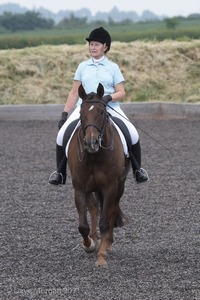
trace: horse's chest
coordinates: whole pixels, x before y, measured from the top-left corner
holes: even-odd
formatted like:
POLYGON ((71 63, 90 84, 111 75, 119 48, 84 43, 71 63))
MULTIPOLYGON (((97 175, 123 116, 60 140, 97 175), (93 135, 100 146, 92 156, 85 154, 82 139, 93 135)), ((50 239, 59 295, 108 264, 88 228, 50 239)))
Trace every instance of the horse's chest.
POLYGON ((86 192, 97 191, 101 189, 101 187, 105 185, 105 183, 107 180, 106 172, 102 172, 102 171, 99 167, 98 169, 94 167, 92 168, 88 168, 90 169, 88 173, 88 169, 82 176, 76 176, 76 179, 75 179, 73 184, 78 188, 85 190, 86 192))

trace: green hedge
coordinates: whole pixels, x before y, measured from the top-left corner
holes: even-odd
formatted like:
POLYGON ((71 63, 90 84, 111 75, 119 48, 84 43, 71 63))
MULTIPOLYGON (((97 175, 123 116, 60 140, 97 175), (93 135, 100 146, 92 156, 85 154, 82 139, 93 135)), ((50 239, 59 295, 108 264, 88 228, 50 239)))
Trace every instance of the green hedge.
POLYGON ((81 35, 67 35, 64 33, 57 34, 53 35, 44 34, 43 32, 39 33, 38 31, 37 35, 32 33, 28 34, 25 33, 23 36, 22 34, 16 35, 17 34, 0 35, 0 49, 13 49, 11 48, 19 49, 27 47, 35 47, 41 45, 52 45, 67 44, 71 45, 75 44, 79 44, 83 43, 83 36, 81 35))
MULTIPOLYGON (((88 33, 91 30, 87 28, 88 29, 70 31, 64 30, 57 31, 53 30, 27 32, 15 34, 0 34, 0 49, 13 49, 11 48, 19 49, 27 47, 33 47, 41 45, 52 45, 67 44, 71 45, 76 44, 81 44, 85 43, 85 38, 88 33)), ((111 33, 113 41, 128 42, 139 40, 155 40, 160 41, 168 39, 178 40, 185 39, 200 39, 200 27, 195 27, 184 29, 168 30, 164 28, 158 28, 141 31, 136 31, 132 26, 127 27, 116 28, 114 27, 109 29, 111 33)))

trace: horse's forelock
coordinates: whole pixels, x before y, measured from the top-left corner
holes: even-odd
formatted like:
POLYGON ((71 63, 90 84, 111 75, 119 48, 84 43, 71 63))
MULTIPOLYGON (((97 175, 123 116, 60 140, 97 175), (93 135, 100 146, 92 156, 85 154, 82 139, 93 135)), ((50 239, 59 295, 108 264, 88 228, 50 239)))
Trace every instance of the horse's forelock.
POLYGON ((92 92, 88 94, 86 93, 84 88, 82 84, 79 86, 78 91, 79 96, 83 101, 87 100, 85 101, 91 100, 91 101, 95 99, 96 101, 96 99, 101 100, 104 94, 104 88, 102 84, 100 82, 97 89, 97 93, 92 92))
POLYGON ((96 95, 94 92, 92 92, 88 94, 88 96, 87 100, 93 100, 96 95))
POLYGON ((97 102, 98 102, 102 100, 101 96, 96 93, 92 92, 88 94, 87 94, 86 98, 83 99, 83 102, 91 102, 89 101, 94 102, 92 101, 97 102))

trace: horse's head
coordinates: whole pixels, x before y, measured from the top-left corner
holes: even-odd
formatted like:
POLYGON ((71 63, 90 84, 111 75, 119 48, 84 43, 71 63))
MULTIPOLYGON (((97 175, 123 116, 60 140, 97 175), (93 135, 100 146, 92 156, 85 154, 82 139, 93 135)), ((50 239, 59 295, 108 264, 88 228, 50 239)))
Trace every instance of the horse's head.
POLYGON ((82 85, 81 84, 78 91, 80 98, 84 101, 82 101, 80 114, 81 124, 82 129, 84 138, 84 144, 85 150, 90 153, 94 153, 98 151, 101 146, 101 143, 103 136, 105 128, 107 117, 106 105, 104 103, 102 99, 104 92, 103 85, 99 83, 99 85, 97 89, 97 93, 92 92, 87 95, 82 85))

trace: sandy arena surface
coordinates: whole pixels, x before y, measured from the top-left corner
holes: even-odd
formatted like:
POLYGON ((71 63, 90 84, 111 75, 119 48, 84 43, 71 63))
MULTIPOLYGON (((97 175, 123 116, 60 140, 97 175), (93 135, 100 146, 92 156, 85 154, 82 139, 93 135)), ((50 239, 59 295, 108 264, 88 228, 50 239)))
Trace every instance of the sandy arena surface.
POLYGON ((132 120, 140 130, 143 159, 143 167, 148 171, 151 181, 142 185, 137 185, 130 172, 126 184, 126 189, 120 205, 130 221, 125 227, 115 230, 115 240, 112 251, 108 255, 108 267, 95 267, 96 253, 86 254, 81 247, 81 238, 77 228, 78 220, 74 202, 70 174, 68 174, 67 184, 62 187, 48 186, 48 177, 55 167, 55 139, 57 131, 57 120, 13 120, 11 118, 0 120, 0 150, 1 220, 1 279, 2 285, 0 299, 5 300, 48 300, 90 299, 137 300, 200 300, 200 204, 200 123, 199 118, 137 118, 132 120), (169 148, 171 153, 143 132, 144 131, 169 148))

